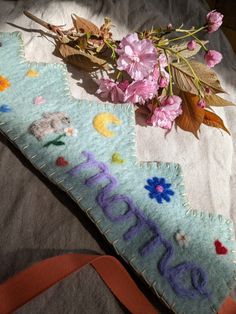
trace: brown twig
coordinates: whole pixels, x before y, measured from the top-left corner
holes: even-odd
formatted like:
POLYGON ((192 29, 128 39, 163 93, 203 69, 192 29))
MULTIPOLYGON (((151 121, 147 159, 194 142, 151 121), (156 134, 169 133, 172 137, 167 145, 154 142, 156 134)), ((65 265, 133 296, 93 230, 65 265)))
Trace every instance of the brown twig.
POLYGON ((63 36, 64 34, 62 30, 61 29, 62 26, 57 26, 46 22, 30 13, 31 12, 25 11, 22 12, 29 18, 35 22, 46 28, 51 31, 60 36, 63 36))

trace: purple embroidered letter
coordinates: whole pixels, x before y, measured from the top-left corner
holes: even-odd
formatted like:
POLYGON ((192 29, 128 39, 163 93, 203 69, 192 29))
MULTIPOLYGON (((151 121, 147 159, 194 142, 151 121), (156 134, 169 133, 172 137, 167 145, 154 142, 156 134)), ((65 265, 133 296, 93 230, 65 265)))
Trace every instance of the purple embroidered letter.
POLYGON ((131 197, 121 194, 112 194, 118 185, 117 179, 111 175, 108 167, 105 163, 97 161, 92 153, 86 151, 81 153, 88 159, 71 169, 68 173, 73 176, 77 175, 82 170, 96 168, 99 172, 89 177, 85 182, 86 186, 91 186, 101 184, 105 181, 109 182, 101 188, 96 198, 97 203, 102 209, 106 217, 113 222, 123 222, 131 218, 131 217, 136 218, 136 223, 127 230, 123 235, 123 240, 130 241, 136 236, 145 228, 149 230, 152 234, 152 238, 139 248, 139 254, 144 257, 152 253, 155 248, 159 245, 165 248, 166 252, 161 258, 158 264, 158 269, 161 275, 168 280, 169 283, 173 290, 181 297, 194 298, 198 297, 200 295, 204 297, 209 297, 210 293, 206 290, 207 282, 207 274, 198 266, 191 262, 184 262, 176 266, 170 266, 171 261, 174 257, 174 247, 172 243, 164 238, 159 227, 154 221, 149 218, 136 206, 131 197), (190 277, 191 287, 186 287, 182 279, 184 274, 189 274, 190 277), (126 210, 119 213, 114 213, 116 204, 119 204, 118 210, 121 211, 121 203, 125 204, 126 210))

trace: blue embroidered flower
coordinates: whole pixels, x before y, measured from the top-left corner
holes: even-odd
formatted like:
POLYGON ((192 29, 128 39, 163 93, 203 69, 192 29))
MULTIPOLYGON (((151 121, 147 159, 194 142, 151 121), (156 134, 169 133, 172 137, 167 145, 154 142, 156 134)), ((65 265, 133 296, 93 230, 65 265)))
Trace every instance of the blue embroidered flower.
POLYGON ((0 112, 5 112, 3 113, 7 112, 11 112, 12 111, 10 107, 11 106, 9 106, 5 104, 4 104, 0 106, 0 112))
POLYGON ((149 196, 151 199, 155 198, 157 202, 161 204, 163 199, 167 202, 170 202, 171 199, 170 196, 174 195, 174 191, 170 190, 171 184, 166 182, 164 178, 160 178, 154 177, 152 179, 148 179, 147 181, 148 185, 145 186, 145 190, 146 188, 149 192, 149 196))

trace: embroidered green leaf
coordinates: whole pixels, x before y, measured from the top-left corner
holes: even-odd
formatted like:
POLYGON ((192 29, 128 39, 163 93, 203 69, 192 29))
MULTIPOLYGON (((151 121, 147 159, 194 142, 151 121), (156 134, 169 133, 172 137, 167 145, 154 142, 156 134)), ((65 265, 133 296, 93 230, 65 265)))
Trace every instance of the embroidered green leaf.
POLYGON ((208 95, 204 97, 205 103, 206 101, 207 106, 216 106, 220 107, 229 106, 235 106, 235 104, 216 95, 212 94, 213 95, 208 95))
POLYGON ((43 145, 43 147, 47 147, 51 145, 52 143, 52 141, 48 142, 47 143, 43 145))
MULTIPOLYGON (((171 65, 173 77, 174 82, 179 89, 183 91, 198 95, 198 89, 194 81, 194 76, 188 64, 184 62, 178 63, 172 63, 171 65)), ((194 61, 189 61, 190 64, 193 70, 199 79, 202 86, 210 90, 214 94, 219 93, 223 93, 225 92, 220 84, 220 82, 215 72, 204 64, 194 61)))
POLYGON ((51 143, 54 145, 57 146, 65 145, 66 144, 62 141, 55 141, 51 143))

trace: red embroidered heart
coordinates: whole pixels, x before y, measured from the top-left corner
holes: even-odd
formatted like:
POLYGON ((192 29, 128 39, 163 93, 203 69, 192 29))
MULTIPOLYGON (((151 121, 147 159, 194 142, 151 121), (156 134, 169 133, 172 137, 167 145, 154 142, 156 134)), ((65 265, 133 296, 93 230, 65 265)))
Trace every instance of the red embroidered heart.
POLYGON ((56 163, 57 166, 64 167, 68 165, 70 163, 68 161, 64 159, 65 158, 61 156, 57 158, 56 163))
POLYGON ((216 253, 220 255, 224 255, 228 253, 228 249, 224 246, 223 245, 219 240, 217 240, 214 242, 215 246, 216 253))

